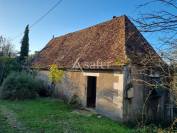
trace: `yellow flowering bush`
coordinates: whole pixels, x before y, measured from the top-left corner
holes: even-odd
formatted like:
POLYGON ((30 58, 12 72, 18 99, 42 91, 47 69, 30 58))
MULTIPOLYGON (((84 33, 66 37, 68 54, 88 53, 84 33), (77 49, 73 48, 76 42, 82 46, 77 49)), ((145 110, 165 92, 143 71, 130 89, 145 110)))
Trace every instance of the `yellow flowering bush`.
POLYGON ((63 70, 59 70, 56 64, 52 64, 50 67, 49 79, 54 83, 59 82, 62 80, 64 73, 64 71, 63 70))

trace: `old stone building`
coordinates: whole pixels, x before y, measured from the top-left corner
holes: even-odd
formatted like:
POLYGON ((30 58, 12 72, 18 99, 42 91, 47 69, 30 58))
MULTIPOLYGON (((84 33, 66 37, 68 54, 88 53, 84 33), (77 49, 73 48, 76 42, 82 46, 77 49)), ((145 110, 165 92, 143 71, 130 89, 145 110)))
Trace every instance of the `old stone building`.
POLYGON ((159 86, 168 81, 167 80, 164 75, 166 74, 163 70, 167 68, 167 66, 151 46, 132 23, 126 16, 122 16, 118 17, 115 17, 111 20, 96 25, 82 30, 54 38, 42 49, 32 63, 32 67, 40 69, 40 75, 47 80, 49 69, 51 64, 56 64, 58 68, 64 70, 65 74, 61 83, 58 84, 54 93, 58 95, 63 95, 70 99, 73 95, 77 95, 80 99, 83 106, 94 109, 99 113, 119 121, 132 121, 136 122, 138 119, 155 120, 166 120, 170 119, 171 111, 168 107, 169 101, 168 85, 159 86))

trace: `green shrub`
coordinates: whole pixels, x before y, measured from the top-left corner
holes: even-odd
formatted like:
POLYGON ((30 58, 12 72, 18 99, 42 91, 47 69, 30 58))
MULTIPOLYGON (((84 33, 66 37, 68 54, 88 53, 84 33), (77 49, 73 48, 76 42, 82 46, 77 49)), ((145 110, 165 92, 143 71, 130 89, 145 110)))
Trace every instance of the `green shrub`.
POLYGON ((69 102, 70 105, 73 105, 71 106, 75 108, 79 108, 83 105, 81 105, 81 101, 79 97, 80 96, 75 95, 74 94, 69 102))
POLYGON ((0 57, 0 85, 3 81, 8 75, 9 74, 14 71, 19 72, 17 71, 21 71, 21 66, 18 62, 17 59, 13 58, 5 57, 0 57))
POLYGON ((34 98, 38 96, 39 89, 41 88, 41 82, 33 77, 32 75, 25 72, 13 72, 4 80, 0 89, 0 97, 3 99, 17 100, 30 99, 34 98))
POLYGON ((52 92, 52 90, 53 89, 49 88, 48 83, 40 79, 35 79, 38 80, 39 83, 38 94, 40 97, 47 97, 51 96, 52 92))

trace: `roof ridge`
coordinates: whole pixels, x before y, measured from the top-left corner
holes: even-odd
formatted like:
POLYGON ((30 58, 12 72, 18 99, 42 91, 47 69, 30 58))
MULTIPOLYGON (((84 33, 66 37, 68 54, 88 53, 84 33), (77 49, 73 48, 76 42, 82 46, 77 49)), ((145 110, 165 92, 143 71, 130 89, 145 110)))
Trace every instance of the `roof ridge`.
MULTIPOLYGON (((82 29, 71 32, 69 32, 65 34, 60 35, 54 38, 55 39, 65 36, 69 36, 75 33, 79 32, 90 29, 97 26, 108 23, 115 20, 120 20, 121 18, 124 19, 125 17, 129 18, 125 15, 120 15, 122 16, 118 16, 118 17, 107 20, 103 21, 103 22, 92 25, 93 26, 88 26, 82 29)), ((52 40, 52 39, 51 38, 51 40, 52 40)))

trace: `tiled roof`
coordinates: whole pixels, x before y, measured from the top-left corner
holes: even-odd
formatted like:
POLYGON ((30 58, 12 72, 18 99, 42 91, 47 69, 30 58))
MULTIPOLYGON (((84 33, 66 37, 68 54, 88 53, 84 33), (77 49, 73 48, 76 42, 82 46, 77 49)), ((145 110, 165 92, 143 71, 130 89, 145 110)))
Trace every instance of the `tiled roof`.
POLYGON ((153 56, 154 59, 160 59, 160 58, 153 49, 136 28, 125 15, 120 17, 113 18, 113 19, 79 31, 67 34, 63 36, 57 37, 49 41, 49 42, 39 53, 32 63, 32 67, 44 68, 48 68, 52 64, 57 64, 59 68, 72 68, 75 62, 78 61, 80 65, 84 68, 86 63, 94 64, 98 62, 101 63, 108 63, 112 67, 121 66, 119 65, 124 65, 128 62, 137 63, 146 63, 149 55, 153 56))

